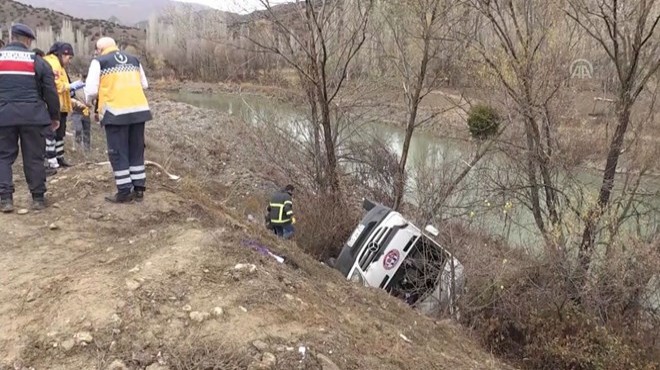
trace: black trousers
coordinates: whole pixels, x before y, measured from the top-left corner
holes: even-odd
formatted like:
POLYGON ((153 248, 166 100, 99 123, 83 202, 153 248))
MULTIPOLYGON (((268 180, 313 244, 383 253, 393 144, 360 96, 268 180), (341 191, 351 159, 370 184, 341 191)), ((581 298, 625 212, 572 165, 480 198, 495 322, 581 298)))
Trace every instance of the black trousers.
POLYGON ((67 122, 68 113, 60 113, 60 124, 58 128, 55 133, 55 139, 56 141, 55 146, 57 158, 63 158, 65 150, 64 147, 64 140, 66 136, 66 132, 67 122))
POLYGON ((22 153, 24 174, 31 193, 34 195, 43 195, 46 191, 46 175, 43 160, 45 153, 45 137, 52 131, 49 126, 13 126, 9 127, 0 127, 0 194, 3 198, 11 196, 14 192, 13 176, 12 167, 18 155, 20 141, 20 149, 22 153))
POLYGON ((134 187, 144 190, 146 182, 146 175, 144 161, 145 139, 144 140, 145 123, 139 123, 127 125, 105 125, 108 154, 114 173, 117 188, 119 193, 129 193, 134 187))
POLYGON ((46 138, 46 159, 63 158, 64 156, 64 139, 66 135, 66 125, 67 121, 68 113, 62 112, 60 114, 60 123, 59 128, 55 131, 50 131, 46 138))

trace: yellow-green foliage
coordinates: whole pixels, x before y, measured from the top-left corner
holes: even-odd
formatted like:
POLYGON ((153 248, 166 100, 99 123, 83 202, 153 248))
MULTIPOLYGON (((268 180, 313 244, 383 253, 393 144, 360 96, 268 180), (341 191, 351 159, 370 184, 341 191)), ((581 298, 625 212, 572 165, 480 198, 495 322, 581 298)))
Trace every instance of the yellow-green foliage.
POLYGON ((501 121, 500 116, 493 107, 482 105, 476 105, 470 109, 467 120, 470 133, 476 139, 482 140, 490 138, 496 135, 499 129, 501 121))

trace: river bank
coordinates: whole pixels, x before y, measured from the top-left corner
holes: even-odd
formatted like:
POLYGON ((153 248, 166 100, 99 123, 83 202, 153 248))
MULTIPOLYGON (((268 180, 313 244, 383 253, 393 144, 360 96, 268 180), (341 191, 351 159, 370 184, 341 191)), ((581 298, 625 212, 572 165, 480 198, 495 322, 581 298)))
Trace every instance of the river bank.
MULTIPOLYGON (((264 208, 260 197, 271 189, 270 175, 249 158, 252 152, 241 138, 244 123, 222 113, 168 100, 163 94, 153 91, 148 94, 155 119, 147 125, 146 157, 182 178, 178 181, 169 180, 159 169, 148 166, 147 191, 143 204, 111 205, 102 199, 114 189, 111 169, 95 164, 107 160, 101 128, 93 126, 94 152, 85 155, 66 146, 74 166, 49 178, 49 199, 53 206, 40 213, 1 215, 0 232, 3 236, 0 284, 0 368, 99 369, 186 369, 203 364, 204 368, 251 369, 402 369, 411 364, 419 369, 509 369, 477 346, 458 325, 425 317, 383 291, 366 290, 348 282, 335 271, 305 255, 296 245, 275 239, 251 213, 264 208), (282 264, 249 248, 255 242, 287 260, 282 264)), ((17 170, 16 205, 27 204, 24 180, 17 170)))

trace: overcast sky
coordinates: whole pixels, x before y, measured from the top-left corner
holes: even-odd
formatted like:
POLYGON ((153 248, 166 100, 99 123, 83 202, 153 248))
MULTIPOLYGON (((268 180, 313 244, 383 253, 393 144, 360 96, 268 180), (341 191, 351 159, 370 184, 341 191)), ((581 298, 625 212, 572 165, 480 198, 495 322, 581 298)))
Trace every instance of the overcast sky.
MULTIPOLYGON (((248 13, 255 10, 263 8, 261 0, 179 0, 177 1, 188 2, 203 4, 220 10, 238 13, 248 13)), ((281 3, 291 2, 293 0, 269 0, 270 4, 273 5, 281 3)))

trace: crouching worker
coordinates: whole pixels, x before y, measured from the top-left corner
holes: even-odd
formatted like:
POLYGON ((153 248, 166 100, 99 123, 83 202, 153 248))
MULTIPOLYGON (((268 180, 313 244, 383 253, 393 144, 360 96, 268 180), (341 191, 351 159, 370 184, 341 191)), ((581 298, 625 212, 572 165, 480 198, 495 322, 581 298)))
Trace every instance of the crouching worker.
POLYGON ((151 120, 152 116, 144 90, 148 87, 143 69, 138 59, 119 50, 113 38, 103 37, 96 44, 98 56, 91 62, 84 88, 87 103, 92 102, 96 97, 100 122, 106 133, 108 157, 111 163, 117 188, 117 194, 106 197, 107 201, 114 203, 127 203, 134 200, 141 201, 144 196, 146 177, 144 157, 145 143, 145 122, 151 120))
POLYGON ((285 239, 289 239, 293 236, 295 219, 293 211, 293 207, 292 198, 294 190, 293 185, 287 185, 285 188, 275 193, 272 197, 268 207, 267 206, 268 218, 267 227, 273 230, 277 236, 285 239))

